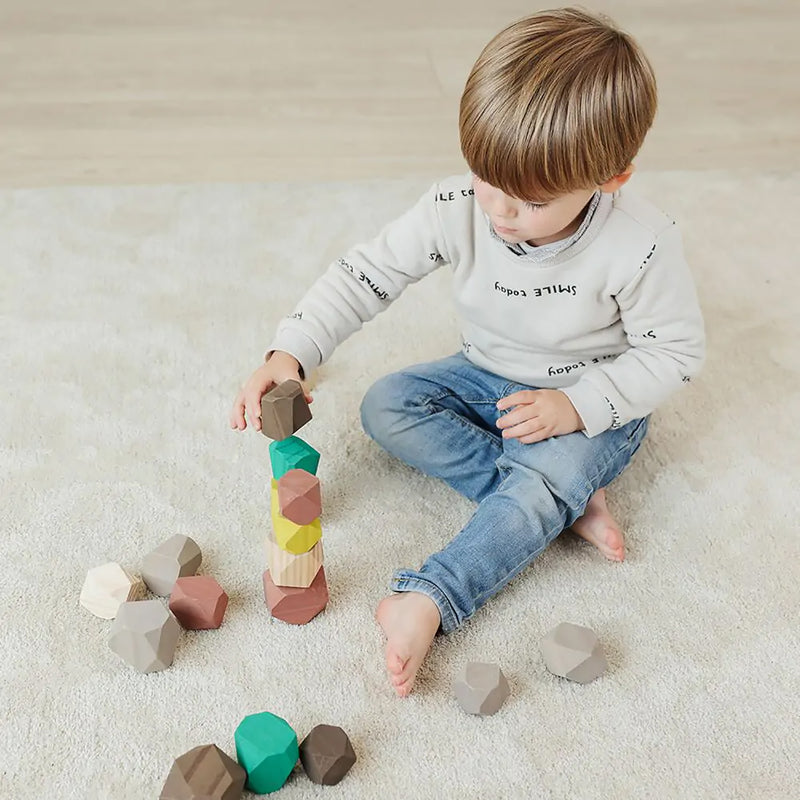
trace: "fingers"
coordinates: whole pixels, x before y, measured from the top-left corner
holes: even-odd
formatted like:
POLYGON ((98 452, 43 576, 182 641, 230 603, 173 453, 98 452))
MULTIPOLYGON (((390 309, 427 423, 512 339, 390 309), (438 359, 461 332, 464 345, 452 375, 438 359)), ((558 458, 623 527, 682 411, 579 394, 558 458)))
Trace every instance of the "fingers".
POLYGON ((244 414, 244 409, 243 394, 240 392, 235 401, 231 410, 229 419, 231 428, 237 430, 244 430, 246 427, 246 422, 244 414))
POLYGON ((533 418, 507 429, 503 430, 502 435, 503 439, 516 438, 526 444, 526 439, 533 441, 537 441, 544 438, 548 438, 549 434, 549 426, 543 424, 539 418, 533 418))
POLYGON ((261 416, 261 395, 257 392, 250 392, 245 399, 245 407, 251 423, 256 431, 260 431, 262 427, 261 416))
POLYGON ((522 390, 513 393, 501 399, 496 403, 496 407, 501 411, 517 405, 534 403, 536 399, 536 390, 522 390))

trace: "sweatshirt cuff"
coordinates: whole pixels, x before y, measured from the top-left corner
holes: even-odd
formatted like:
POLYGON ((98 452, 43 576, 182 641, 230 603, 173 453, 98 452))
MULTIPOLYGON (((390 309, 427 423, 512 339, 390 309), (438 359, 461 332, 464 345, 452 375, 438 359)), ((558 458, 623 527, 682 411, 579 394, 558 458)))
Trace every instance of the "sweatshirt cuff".
POLYGON ((613 422, 612 410, 607 400, 600 391, 587 382, 579 380, 575 385, 559 389, 569 398, 584 423, 584 432, 587 437, 591 438, 610 428, 613 422))
POLYGON ((265 363, 269 358, 273 351, 280 351, 285 352, 294 357, 300 363, 303 379, 308 378, 314 369, 322 363, 322 357, 319 349, 312 339, 298 331, 286 330, 277 334, 264 355, 265 363))

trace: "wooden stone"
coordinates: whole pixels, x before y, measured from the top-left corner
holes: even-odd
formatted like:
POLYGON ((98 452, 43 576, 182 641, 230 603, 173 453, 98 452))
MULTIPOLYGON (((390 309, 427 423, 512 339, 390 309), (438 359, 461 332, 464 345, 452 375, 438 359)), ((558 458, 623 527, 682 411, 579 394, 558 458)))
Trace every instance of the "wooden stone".
POLYGON ((148 587, 154 594, 165 596, 169 594, 177 578, 195 574, 201 563, 202 555, 199 546, 188 536, 176 534, 145 556, 142 563, 142 576, 148 587))
POLYGON ((257 794, 264 794, 278 790, 283 786, 294 767, 299 755, 297 735, 285 720, 267 711, 246 716, 235 730, 234 736, 238 761, 244 768, 248 775, 246 787, 257 794))
POLYGON ((110 562, 88 570, 80 595, 80 604, 94 615, 106 619, 113 619, 122 603, 137 600, 144 596, 145 590, 144 584, 139 578, 131 576, 118 563, 110 562))
POLYGON ((221 625, 228 603, 228 596, 216 580, 209 576, 185 576, 177 579, 170 594, 169 608, 183 627, 192 630, 215 629, 221 625))
POLYGON ((320 481, 315 475, 302 469, 292 469, 285 473, 278 481, 277 489, 280 513, 289 520, 300 525, 308 524, 320 516, 322 507, 320 481))
POLYGON ((272 579, 276 586, 306 588, 311 585, 323 563, 323 545, 321 540, 317 542, 311 550, 305 553, 295 555, 283 549, 272 539, 268 538, 266 543, 269 571, 272 579))
POLYGON ((110 649, 138 671, 145 673, 163 670, 172 664, 180 628, 178 622, 159 600, 141 600, 121 604, 113 624, 109 643, 110 649))
POLYGON ((324 567, 321 567, 311 585, 307 588, 282 587, 275 584, 270 576, 269 570, 264 572, 263 578, 265 601, 273 617, 291 624, 306 624, 326 607, 329 597, 324 567))
POLYGON ((321 522, 318 518, 306 525, 299 525, 284 517, 279 511, 278 484, 273 478, 271 489, 271 516, 274 539, 280 547, 290 553, 298 555, 307 552, 313 548, 322 536, 321 522))
POLYGON ((348 736, 340 727, 328 725, 316 725, 300 745, 299 750, 300 761, 308 777, 317 784, 334 785, 340 782, 356 761, 356 755, 348 736))
POLYGON ((302 469, 312 474, 316 474, 321 454, 299 437, 291 436, 281 441, 270 442, 269 449, 273 478, 278 481, 287 471, 298 468, 302 469))
POLYGON ((276 386, 270 391, 263 395, 261 402, 261 430, 264 435, 277 441, 285 440, 313 418, 300 383, 293 380, 288 380, 276 386))
POLYGON ((158 800, 241 800, 247 776, 246 770, 215 745, 210 744, 193 748, 176 759, 169 773, 158 800))

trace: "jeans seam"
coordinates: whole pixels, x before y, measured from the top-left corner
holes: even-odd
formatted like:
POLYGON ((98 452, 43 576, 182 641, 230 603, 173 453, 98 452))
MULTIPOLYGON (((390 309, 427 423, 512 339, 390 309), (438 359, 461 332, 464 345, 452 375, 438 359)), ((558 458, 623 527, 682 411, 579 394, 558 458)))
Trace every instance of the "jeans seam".
POLYGON ((432 405, 444 397, 449 396, 456 396, 452 393, 448 392, 436 398, 429 397, 425 402, 419 403, 429 409, 430 413, 446 413, 451 419, 470 431, 478 433, 491 443, 498 446, 502 452, 502 446, 496 437, 481 427, 460 415, 451 409, 445 408, 441 408, 433 410, 432 405))
POLYGON ((433 599, 440 611, 442 632, 448 633, 458 627, 458 619, 452 602, 445 592, 436 584, 429 580, 415 575, 409 576, 400 574, 393 578, 392 583, 394 591, 405 591, 407 586, 424 585, 434 591, 425 593, 433 599))

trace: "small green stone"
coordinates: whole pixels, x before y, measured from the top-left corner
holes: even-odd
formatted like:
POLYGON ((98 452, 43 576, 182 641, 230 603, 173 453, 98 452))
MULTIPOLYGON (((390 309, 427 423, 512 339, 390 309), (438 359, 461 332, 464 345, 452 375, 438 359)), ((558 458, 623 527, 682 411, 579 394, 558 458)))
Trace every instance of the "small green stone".
POLYGON ((273 476, 274 480, 279 480, 285 473, 293 469, 301 469, 315 475, 319 464, 320 454, 312 447, 304 441, 293 435, 280 441, 274 441, 270 443, 269 448, 273 476))
POLYGON ((285 720, 267 711, 246 716, 239 725, 234 734, 238 762, 248 772, 246 787, 257 794, 264 794, 276 791, 283 786, 291 773, 299 757, 298 740, 295 732, 285 720))

